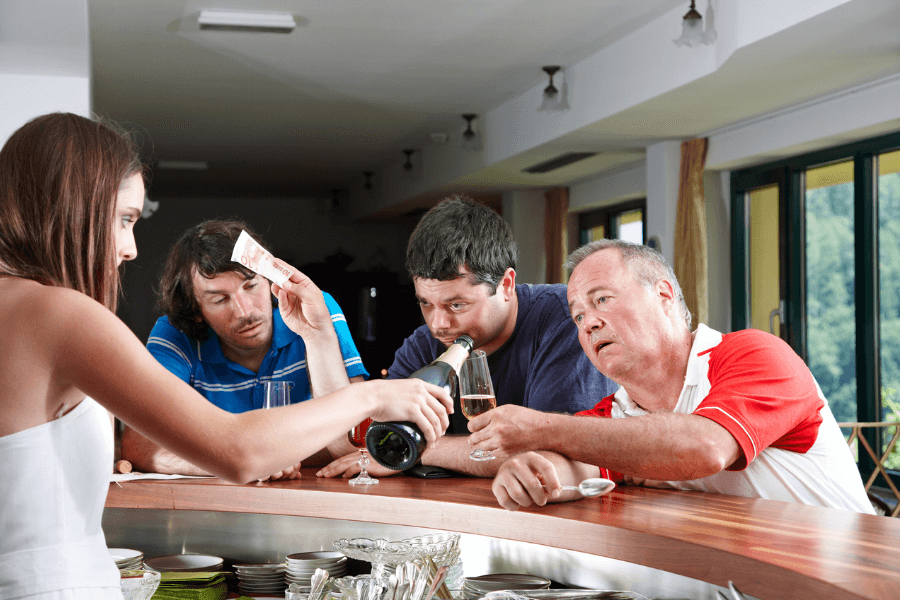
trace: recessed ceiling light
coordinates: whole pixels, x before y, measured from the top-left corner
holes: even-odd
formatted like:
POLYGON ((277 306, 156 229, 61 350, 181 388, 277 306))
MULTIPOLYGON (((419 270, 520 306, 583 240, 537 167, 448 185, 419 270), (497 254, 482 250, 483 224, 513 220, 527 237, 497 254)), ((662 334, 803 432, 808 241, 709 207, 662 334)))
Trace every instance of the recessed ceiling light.
POLYGON ((200 10, 198 21, 201 29, 209 29, 258 32, 290 33, 296 26, 295 18, 291 13, 244 11, 209 9, 200 10))

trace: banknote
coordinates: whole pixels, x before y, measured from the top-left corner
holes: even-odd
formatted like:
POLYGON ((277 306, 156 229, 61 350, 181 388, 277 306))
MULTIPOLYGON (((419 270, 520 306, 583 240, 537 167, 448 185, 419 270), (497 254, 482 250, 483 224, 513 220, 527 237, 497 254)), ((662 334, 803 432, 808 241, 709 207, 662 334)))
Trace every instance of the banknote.
POLYGON ((293 273, 292 269, 272 256, 269 252, 257 243, 246 231, 242 231, 236 243, 232 253, 232 261, 239 262, 245 267, 279 285, 288 280, 293 273))

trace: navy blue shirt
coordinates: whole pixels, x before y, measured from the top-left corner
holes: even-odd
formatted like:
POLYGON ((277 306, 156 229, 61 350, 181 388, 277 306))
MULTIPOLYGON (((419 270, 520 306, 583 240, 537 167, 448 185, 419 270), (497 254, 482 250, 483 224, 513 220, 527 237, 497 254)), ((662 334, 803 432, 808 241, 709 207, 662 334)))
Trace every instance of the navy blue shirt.
MULTIPOLYGON (((158 319, 147 342, 147 347, 151 354, 171 372, 192 386, 212 403, 234 414, 263 407, 264 393, 261 383, 267 381, 290 381, 294 383, 291 393, 291 402, 296 403, 311 398, 311 391, 308 374, 305 342, 284 323, 277 307, 273 311, 273 344, 256 373, 226 358, 223 354, 218 336, 212 330, 208 339, 201 341, 192 339, 169 323, 165 316, 158 319)), ((328 293, 323 293, 340 345, 348 378, 361 375, 368 379, 368 373, 364 367, 347 325, 346 319, 336 301, 328 293)))
MULTIPOLYGON (((515 328, 507 342, 487 357, 498 405, 515 404, 544 412, 573 413, 593 408, 597 402, 616 391, 619 386, 598 371, 584 353, 578 340, 577 330, 569 314, 565 284, 542 285, 521 284, 516 286, 518 310, 515 328)), ((432 336, 427 326, 423 325, 404 341, 388 371, 387 379, 405 378, 446 351, 444 345, 432 336)), ((465 418, 457 402, 448 433, 468 434, 465 418)))

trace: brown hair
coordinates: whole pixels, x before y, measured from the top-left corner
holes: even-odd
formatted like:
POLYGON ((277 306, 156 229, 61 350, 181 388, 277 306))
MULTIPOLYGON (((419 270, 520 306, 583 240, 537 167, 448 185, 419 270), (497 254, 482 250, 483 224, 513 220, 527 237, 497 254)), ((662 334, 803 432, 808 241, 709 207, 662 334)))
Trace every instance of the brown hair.
POLYGON ((13 133, 0 152, 0 273, 31 279, 43 284, 76 289, 115 311, 120 285, 116 262, 113 226, 119 188, 125 179, 134 174, 144 174, 135 143, 128 135, 109 124, 68 113, 54 113, 35 118, 13 133))
POLYGON ((406 268, 413 279, 417 278, 449 281, 460 277, 460 268, 464 266, 472 273, 470 284, 486 284, 494 295, 508 268, 516 269, 517 247, 510 227, 498 213, 464 195, 450 195, 429 210, 419 221, 409 240, 406 255, 406 268))
POLYGON ((203 222, 186 230, 172 248, 163 267, 158 295, 158 307, 168 318, 171 324, 194 340, 205 340, 209 335, 209 325, 203 320, 202 313, 194 291, 193 276, 195 272, 209 280, 225 272, 236 272, 248 280, 254 278, 255 274, 241 264, 231 260, 233 248, 242 230, 246 232, 265 249, 265 242, 244 223, 239 221, 212 220, 203 222))

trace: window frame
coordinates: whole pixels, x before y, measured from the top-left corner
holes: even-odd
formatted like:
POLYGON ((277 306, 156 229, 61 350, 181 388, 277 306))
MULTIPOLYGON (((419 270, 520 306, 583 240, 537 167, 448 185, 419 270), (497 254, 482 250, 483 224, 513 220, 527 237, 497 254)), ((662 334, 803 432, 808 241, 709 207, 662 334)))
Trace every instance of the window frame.
MULTIPOLYGON (((808 363, 805 256, 805 172, 808 168, 846 160, 854 161, 854 246, 855 262, 854 277, 856 338, 857 421, 873 422, 882 420, 879 293, 878 186, 875 159, 881 154, 900 149, 900 131, 859 142, 834 147, 733 172, 731 178, 732 288, 732 331, 743 329, 749 325, 747 206, 746 194, 753 189, 774 183, 779 185, 782 219, 782 275, 785 287, 786 340, 804 361, 808 363)), ((874 464, 864 452, 859 454, 859 465, 864 478, 873 472, 874 464)), ((881 448, 880 431, 868 430, 866 440, 875 448, 881 448)), ((900 473, 891 472, 894 481, 900 480, 900 473)))
POLYGON ((617 238, 610 238, 615 220, 618 215, 638 209, 642 210, 642 230, 643 244, 647 243, 647 206, 646 198, 627 201, 584 212, 578 213, 578 236, 579 246, 587 243, 585 231, 602 224, 605 228, 605 236, 608 240, 617 238))

